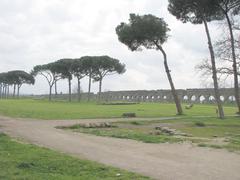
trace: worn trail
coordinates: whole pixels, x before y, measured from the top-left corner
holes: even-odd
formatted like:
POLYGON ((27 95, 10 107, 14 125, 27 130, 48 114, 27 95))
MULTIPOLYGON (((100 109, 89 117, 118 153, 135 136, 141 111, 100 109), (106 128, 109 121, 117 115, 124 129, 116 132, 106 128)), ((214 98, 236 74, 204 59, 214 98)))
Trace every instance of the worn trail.
POLYGON ((97 136, 71 132, 54 128, 57 126, 61 126, 70 125, 81 122, 105 122, 122 120, 123 119, 93 120, 28 120, 0 117, 0 127, 4 132, 13 137, 20 138, 28 142, 64 152, 76 157, 85 158, 116 167, 139 173, 156 179, 167 180, 223 180, 229 179, 234 180, 240 180, 240 155, 235 153, 231 153, 225 150, 220 150, 205 148, 195 147, 189 144, 150 144, 129 140, 97 136))

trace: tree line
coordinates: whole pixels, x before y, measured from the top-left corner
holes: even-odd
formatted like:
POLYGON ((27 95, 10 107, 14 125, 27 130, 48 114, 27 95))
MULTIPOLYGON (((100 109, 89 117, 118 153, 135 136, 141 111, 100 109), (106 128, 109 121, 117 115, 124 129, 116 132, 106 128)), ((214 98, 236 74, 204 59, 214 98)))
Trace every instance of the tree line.
MULTIPOLYGON (((213 45, 211 34, 209 28, 209 23, 213 21, 226 21, 227 26, 229 43, 228 44, 230 47, 228 51, 230 55, 228 58, 230 58, 232 63, 231 71, 234 77, 234 81, 235 97, 239 115, 240 113, 240 100, 239 93, 238 70, 236 51, 236 40, 233 31, 234 25, 230 19, 240 14, 240 0, 168 0, 168 11, 179 20, 185 23, 189 22, 193 24, 203 24, 206 33, 207 41, 210 57, 210 70, 213 81, 216 102, 218 109, 218 115, 222 120, 224 117, 224 112, 220 98, 218 76, 218 71, 216 65, 216 56, 213 45)), ((142 48, 159 50, 163 54, 164 65, 167 76, 172 92, 173 97, 176 105, 177 112, 180 116, 183 112, 172 78, 168 64, 167 58, 167 54, 162 46, 167 40, 169 36, 168 33, 170 30, 167 23, 163 19, 150 14, 140 16, 135 14, 130 14, 130 18, 128 23, 122 23, 116 27, 116 31, 119 41, 126 45, 130 50, 135 51, 142 50, 142 48)))
POLYGON ((47 64, 39 65, 34 66, 33 70, 29 73, 20 70, 16 70, 2 73, 0 73, 0 98, 6 98, 10 97, 10 87, 13 87, 12 97, 19 97, 20 88, 24 84, 35 84, 35 76, 39 75, 43 76, 46 80, 49 86, 49 100, 52 101, 52 94, 53 86, 55 89, 55 94, 57 94, 57 82, 62 79, 68 79, 69 95, 69 101, 73 100, 72 99, 72 80, 75 76, 77 80, 77 87, 78 101, 82 100, 81 99, 81 81, 83 78, 88 76, 89 80, 88 95, 88 102, 90 99, 91 85, 92 81, 95 82, 99 82, 98 100, 101 100, 102 85, 104 77, 109 75, 118 74, 123 74, 126 70, 125 65, 118 60, 107 56, 84 56, 84 57, 72 59, 70 58, 61 59, 47 64))
POLYGON ((57 94, 57 82, 62 79, 68 79, 68 87, 69 101, 72 101, 72 80, 75 76, 77 80, 77 87, 78 101, 82 100, 81 99, 81 81, 86 75, 89 79, 88 92, 88 102, 90 99, 91 85, 92 81, 99 82, 98 100, 100 101, 101 99, 102 85, 104 77, 109 75, 118 74, 123 74, 126 70, 125 65, 119 62, 119 60, 112 58, 108 56, 84 56, 84 57, 72 59, 70 58, 61 59, 54 62, 48 63, 49 64, 38 65, 34 67, 31 73, 34 77, 38 75, 43 76, 46 80, 49 86, 49 99, 51 102, 53 88, 55 88, 55 94, 57 94))
POLYGON ((32 86, 35 82, 35 81, 34 77, 30 74, 24 71, 18 70, 13 70, 15 71, 11 71, 0 73, 0 98, 8 98, 10 95, 9 90, 12 85, 13 87, 13 91, 12 96, 14 97, 18 97, 19 99, 20 88, 21 88, 23 84, 32 84, 32 86))

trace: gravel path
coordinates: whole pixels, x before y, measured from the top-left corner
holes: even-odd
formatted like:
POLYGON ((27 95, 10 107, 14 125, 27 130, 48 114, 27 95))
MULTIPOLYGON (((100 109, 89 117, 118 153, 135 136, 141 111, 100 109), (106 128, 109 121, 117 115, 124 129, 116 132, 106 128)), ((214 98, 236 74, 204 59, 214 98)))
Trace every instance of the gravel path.
POLYGON ((119 139, 115 138, 101 137, 90 135, 70 132, 54 128, 57 126, 70 125, 81 122, 109 122, 128 119, 88 120, 28 120, 0 117, 0 125, 2 130, 7 134, 13 137, 20 138, 28 142, 53 149, 64 152, 76 157, 84 158, 142 174, 156 179, 165 180, 224 180, 228 179, 235 180, 240 180, 240 155, 236 153, 231 153, 225 150, 220 150, 205 148, 195 147, 189 144, 151 144, 143 143, 132 140, 119 139))

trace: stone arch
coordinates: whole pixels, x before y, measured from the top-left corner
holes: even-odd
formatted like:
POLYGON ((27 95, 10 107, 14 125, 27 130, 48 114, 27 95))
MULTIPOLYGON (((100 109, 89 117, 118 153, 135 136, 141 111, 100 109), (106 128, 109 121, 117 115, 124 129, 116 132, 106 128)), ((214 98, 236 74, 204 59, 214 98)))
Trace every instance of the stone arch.
POLYGON ((222 95, 221 94, 220 99, 223 103, 225 101, 225 97, 222 95))
POLYGON ((200 95, 199 98, 200 103, 201 103, 205 102, 206 98, 204 95, 200 95))
POLYGON ((185 94, 182 98, 183 101, 188 101, 189 99, 190 98, 186 95, 185 94))
POLYGON ((192 95, 190 99, 192 101, 197 101, 197 96, 196 95, 192 95))
POLYGON ((235 102, 236 101, 235 96, 232 95, 228 97, 228 101, 231 102, 235 102))
POLYGON ((212 95, 210 96, 209 97, 208 101, 210 102, 214 102, 215 101, 215 97, 212 95))

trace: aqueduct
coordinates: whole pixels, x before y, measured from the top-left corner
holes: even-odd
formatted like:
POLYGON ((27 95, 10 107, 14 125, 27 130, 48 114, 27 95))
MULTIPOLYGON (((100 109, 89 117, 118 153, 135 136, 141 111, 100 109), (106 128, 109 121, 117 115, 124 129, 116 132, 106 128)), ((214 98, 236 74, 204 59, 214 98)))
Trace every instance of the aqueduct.
MULTIPOLYGON (((145 90, 138 90, 134 91, 113 91, 103 92, 102 95, 102 99, 106 101, 120 101, 139 102, 172 102, 173 100, 171 90, 153 90, 149 91, 145 90)), ((213 103, 215 99, 214 96, 214 89, 190 89, 182 90, 184 89, 181 89, 177 90, 178 95, 182 102, 191 103, 191 102, 198 103, 213 103)), ((220 98, 222 102, 231 103, 235 102, 234 92, 234 88, 224 88, 220 89, 220 98)))

